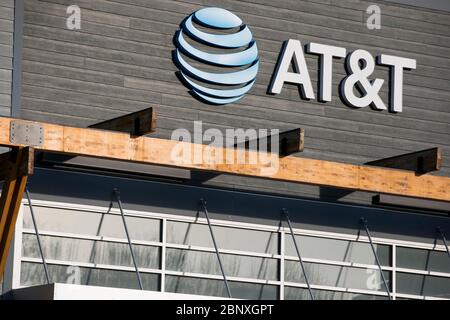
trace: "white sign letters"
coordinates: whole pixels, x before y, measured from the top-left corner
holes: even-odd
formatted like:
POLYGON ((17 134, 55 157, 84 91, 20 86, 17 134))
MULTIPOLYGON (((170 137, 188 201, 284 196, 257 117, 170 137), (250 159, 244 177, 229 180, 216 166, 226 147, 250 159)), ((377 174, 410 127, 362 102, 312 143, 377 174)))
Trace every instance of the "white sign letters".
MULTIPOLYGON (((371 79, 370 76, 374 73, 376 63, 374 58, 368 51, 359 49, 348 54, 345 48, 314 43, 309 43, 306 49, 308 53, 319 55, 320 66, 319 77, 319 87, 318 100, 328 102, 332 100, 332 88, 333 58, 346 58, 345 65, 347 74, 340 83, 340 97, 348 105, 355 108, 362 108, 370 106, 376 110, 388 110, 379 93, 384 83, 384 79, 371 79)), ((315 99, 314 93, 301 42, 297 40, 291 39, 284 44, 272 82, 269 87, 269 93, 280 94, 284 83, 291 83, 299 86, 303 99, 315 99), (294 67, 293 72, 288 70, 292 63, 294 67)), ((382 54, 376 58, 378 64, 390 67, 390 93, 389 112, 402 112, 403 98, 403 75, 404 69, 410 70, 416 68, 416 60, 382 54)))
POLYGON ((320 86, 319 99, 322 101, 331 101, 332 93, 332 66, 333 58, 344 58, 346 55, 346 49, 344 48, 314 43, 310 43, 307 47, 308 52, 311 53, 320 55, 320 86))
POLYGON ((301 43, 299 40, 295 40, 289 39, 284 45, 281 55, 281 59, 277 67, 276 73, 269 90, 270 93, 279 94, 285 82, 297 84, 300 86, 303 98, 310 99, 315 99, 315 97, 312 86, 301 43), (294 64, 294 72, 290 72, 288 71, 292 61, 294 64))

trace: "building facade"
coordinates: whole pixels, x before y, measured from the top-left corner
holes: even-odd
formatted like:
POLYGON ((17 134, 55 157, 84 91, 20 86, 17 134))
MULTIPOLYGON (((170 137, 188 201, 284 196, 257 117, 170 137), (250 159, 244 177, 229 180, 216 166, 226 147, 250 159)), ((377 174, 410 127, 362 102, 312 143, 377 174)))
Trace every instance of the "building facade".
MULTIPOLYGON (((194 135, 195 121, 202 121, 202 130, 216 129, 224 133, 228 128, 288 130, 301 127, 306 131, 304 151, 291 156, 358 164, 439 146, 443 153, 441 168, 430 175, 450 176, 450 15, 445 5, 435 7, 413 6, 404 1, 312 0, 308 1, 222 0, 213 1, 113 0, 0 0, 0 113, 5 116, 85 128, 99 122, 151 107, 158 111, 157 130, 149 136, 170 139, 175 129, 185 128, 194 135), (179 32, 190 15, 208 6, 222 8, 238 16, 251 32, 252 40, 257 46, 258 72, 250 90, 236 102, 214 104, 201 99, 180 80, 183 68, 175 54, 180 45, 179 32), (377 85, 366 80, 380 79, 384 82, 374 94, 387 108, 348 106, 353 103, 342 94, 343 79, 349 76, 347 53, 365 49, 373 58, 385 55, 415 60, 415 67, 404 69, 402 91, 395 90, 393 68, 377 62, 373 73, 359 81, 367 92, 377 85), (289 67, 288 73, 308 70, 310 81, 303 80, 302 90, 309 81, 315 97, 306 100, 298 84, 284 83, 279 94, 272 90, 290 39, 300 41, 306 69, 297 63, 289 67), (346 49, 346 54, 340 59, 332 59, 331 99, 322 98, 324 65, 319 56, 307 51, 311 42, 346 49), (403 97, 401 112, 393 112, 394 95, 403 97)), ((42 249, 51 283, 131 289, 140 289, 117 198, 112 195, 115 188, 119 191, 143 290, 203 297, 229 297, 205 214, 198 201, 205 199, 231 297, 243 299, 310 299, 308 281, 315 299, 450 299, 450 258, 437 227, 450 237, 449 203, 400 206, 374 204, 375 193, 208 172, 42 153, 37 155, 35 172, 28 185, 42 249), (287 209, 305 268, 303 272, 287 221, 280 211, 287 209), (359 222, 366 218, 372 240, 359 222)), ((2 293, 47 284, 28 199, 24 199, 18 220, 7 269, 3 278, 2 293)), ((223 48, 200 43, 198 48, 220 56, 223 48)), ((215 72, 217 66, 208 66, 201 60, 191 62, 194 68, 215 72)), ((200 20, 197 30, 206 31, 200 20)), ((224 35, 219 27, 213 35, 224 35)), ((230 69, 244 71, 234 64, 230 69)))

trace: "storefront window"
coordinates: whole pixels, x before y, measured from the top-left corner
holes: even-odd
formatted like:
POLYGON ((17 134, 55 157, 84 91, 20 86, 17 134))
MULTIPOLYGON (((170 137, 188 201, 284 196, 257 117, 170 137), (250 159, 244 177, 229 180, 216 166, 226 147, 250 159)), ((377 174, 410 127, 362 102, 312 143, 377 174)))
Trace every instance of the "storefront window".
POLYGON ((429 250, 425 250, 413 248, 397 247, 396 250, 397 267, 402 268, 422 270, 426 271, 430 271, 450 273, 450 258, 446 252, 441 252, 429 250))
MULTIPOLYGON (((224 282, 222 280, 218 280, 195 278, 188 277, 166 276, 166 290, 170 292, 215 296, 228 297, 224 282)), ((230 290, 232 293, 233 298, 257 300, 272 300, 278 298, 278 291, 277 286, 242 282, 229 281, 230 290)))
MULTIPOLYGON (((46 259, 76 262, 91 263, 116 266, 134 266, 133 263, 130 250, 128 243, 119 243, 69 238, 44 236, 40 236, 41 243, 46 259)), ((140 245, 133 245, 133 250, 139 267, 144 268, 148 268, 159 269, 160 259, 160 248, 156 247, 140 245)), ((36 258, 40 258, 36 236, 33 234, 23 234, 23 240, 22 255, 25 257, 36 258)))
MULTIPOLYGON (((356 293, 342 292, 337 291, 317 290, 312 290, 314 298, 317 300, 387 300, 388 298, 387 296, 377 295, 372 295, 356 293)), ((310 300, 310 295, 308 289, 304 288, 290 287, 285 287, 285 300, 310 300)))
POLYGON ((415 295, 422 296, 429 296, 441 298, 450 298, 450 278, 446 277, 441 277, 415 274, 401 273, 397 273, 397 292, 402 293, 415 295))
MULTIPOLYGON (((369 243, 350 241, 316 237, 302 236, 295 236, 296 240, 302 255, 305 258, 310 258, 327 260, 365 264, 376 265, 375 257, 369 243)), ((391 252, 389 246, 376 244, 374 246, 380 262, 384 266, 391 266, 391 252)), ((290 256, 297 256, 291 234, 286 234, 286 254, 290 256)))
MULTIPOLYGON (((48 264, 51 281, 55 282, 139 289, 137 277, 120 215, 93 211, 63 209, 36 205, 35 209, 43 251, 48 264)), ((187 222, 185 217, 164 218, 157 214, 143 213, 138 216, 126 215, 133 248, 145 290, 162 291, 161 280, 167 292, 228 297, 208 225, 203 222, 187 222)), ((212 227, 233 298, 250 299, 310 299, 305 280, 291 236, 286 229, 280 230, 278 226, 258 226, 234 222, 229 225, 222 221, 220 226, 213 221, 212 227), (284 234, 284 246, 281 241, 284 234)), ((340 238, 335 233, 328 236, 295 234, 296 240, 301 252, 307 275, 316 299, 343 299, 347 300, 387 299, 387 293, 370 243, 340 238)), ((450 298, 450 260, 445 252, 408 247, 404 244, 395 246, 377 241, 373 246, 381 263, 390 294, 397 299, 430 297, 439 298, 450 298), (393 277, 396 281, 396 287, 392 289, 393 277), (395 251, 395 261, 392 256, 395 251)), ((21 285, 29 286, 47 283, 29 210, 25 205, 23 221, 21 274, 21 285)))
MULTIPOLYGON (((234 255, 230 254, 221 254, 221 258, 226 275, 235 277, 274 280, 278 280, 279 274, 278 268, 279 262, 277 259, 256 257, 234 255)), ((217 257, 215 252, 208 252, 174 249, 167 248, 166 267, 169 270, 206 274, 221 275, 221 273, 217 257)))
MULTIPOLYGON (((225 249, 254 252, 278 254, 278 234, 274 232, 258 231, 257 230, 233 228, 220 226, 214 226, 213 231, 218 245, 221 249, 225 249)), ((167 241, 170 243, 208 247, 213 248, 211 236, 208 226, 204 224, 199 224, 168 221, 167 226, 167 241)))
MULTIPOLYGON (((385 291, 384 283, 383 282, 380 271, 377 269, 369 269, 322 264, 312 263, 304 263, 305 268, 308 279, 311 284, 316 285, 331 286, 335 287, 359 289, 379 291, 385 291)), ((298 261, 285 261, 285 280, 288 282, 306 283, 298 261)), ((385 271, 384 274, 389 287, 390 281, 390 273, 385 271)))
MULTIPOLYGON (((121 215, 106 214, 107 208, 104 213, 97 212, 81 211, 36 206, 34 209, 39 230, 69 233, 84 235, 111 237, 125 239, 126 235, 121 215)), ((130 237, 135 240, 154 241, 160 241, 160 222, 159 220, 130 216, 126 216, 126 222, 130 233, 130 237)), ((34 229, 28 206, 24 206, 24 228, 34 229)))
MULTIPOLYGON (((66 283, 86 285, 136 289, 140 289, 135 272, 93 268, 80 267, 71 265, 58 265, 48 264, 48 268, 51 282, 56 283, 66 283)), ((23 262, 21 266, 21 285, 26 286, 40 285, 46 283, 44 270, 42 264, 36 263, 23 262)), ((141 277, 144 289, 154 291, 159 289, 160 276, 156 274, 145 273, 141 273, 141 277)))

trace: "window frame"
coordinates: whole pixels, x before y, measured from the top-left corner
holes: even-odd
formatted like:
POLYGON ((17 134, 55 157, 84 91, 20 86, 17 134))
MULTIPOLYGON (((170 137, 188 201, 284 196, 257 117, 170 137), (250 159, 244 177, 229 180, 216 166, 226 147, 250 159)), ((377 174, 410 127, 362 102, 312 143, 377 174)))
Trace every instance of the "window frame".
MULTIPOLYGON (((167 243, 167 221, 173 221, 203 224, 207 225, 207 218, 173 215, 171 214, 124 209, 124 215, 143 218, 157 219, 161 221, 161 241, 132 240, 132 244, 157 246, 161 249, 160 269, 139 268, 140 272, 146 273, 159 274, 161 279, 159 288, 161 292, 165 292, 165 276, 170 275, 223 280, 222 276, 166 270, 166 248, 183 249, 189 249, 207 252, 215 252, 214 248, 167 243)), ((224 220, 212 219, 210 223, 214 226, 229 227, 243 229, 273 232, 277 233, 279 237, 279 250, 277 254, 252 252, 219 248, 219 253, 266 258, 276 258, 279 262, 279 280, 267 280, 226 276, 231 281, 246 282, 258 284, 278 285, 279 299, 284 300, 284 287, 292 287, 307 288, 306 284, 285 282, 285 261, 299 260, 296 256, 285 256, 286 244, 286 238, 291 236, 289 228, 285 226, 275 226, 224 220)), ((446 252, 444 245, 431 244, 373 237, 373 243, 391 246, 391 266, 383 266, 381 270, 391 272, 391 294, 393 298, 425 299, 442 300, 438 297, 424 296, 396 293, 396 272, 404 272, 414 274, 431 275, 450 278, 450 273, 397 268, 396 263, 396 247, 404 247, 446 252)), ((22 257, 22 234, 34 234, 34 230, 23 228, 23 208, 29 204, 23 199, 16 227, 13 245, 14 257, 13 262, 5 274, 5 279, 10 276, 13 289, 27 287, 20 284, 21 262, 41 262, 41 258, 32 258, 22 257)), ((103 207, 72 203, 65 203, 33 199, 33 206, 119 215, 121 214, 119 209, 103 207)), ((296 228, 293 230, 295 235, 370 243, 366 235, 353 235, 296 228)), ((44 235, 79 239, 107 241, 121 243, 127 243, 126 239, 110 237, 82 235, 60 232, 39 230, 40 234, 44 235)), ((116 266, 46 259, 49 264, 81 266, 124 271, 134 271, 134 267, 116 266)), ((386 292, 369 290, 317 285, 311 285, 312 289, 375 295, 387 296, 386 292)), ((304 262, 319 263, 368 269, 378 269, 377 265, 309 258, 304 258, 304 262)))

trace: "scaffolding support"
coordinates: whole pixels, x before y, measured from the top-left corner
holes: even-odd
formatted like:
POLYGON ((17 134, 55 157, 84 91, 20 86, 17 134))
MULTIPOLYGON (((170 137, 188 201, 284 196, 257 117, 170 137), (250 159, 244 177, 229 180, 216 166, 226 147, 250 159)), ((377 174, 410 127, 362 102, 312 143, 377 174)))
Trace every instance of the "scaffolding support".
POLYGON ((137 263, 135 257, 134 252, 131 241, 127 226, 125 217, 120 197, 120 193, 118 189, 114 188, 116 189, 113 189, 113 193, 118 203, 121 214, 122 219, 126 235, 128 244, 129 246, 132 259, 135 269, 135 271, 140 289, 144 290, 140 274, 139 272, 137 263))
POLYGON ((229 298, 232 298, 231 292, 228 283, 225 272, 223 266, 218 248, 212 228, 209 217, 208 211, 206 206, 206 202, 204 199, 200 199, 200 203, 206 217, 210 232, 213 243, 218 260, 219 266, 221 270, 223 277, 225 285, 229 298))
POLYGON ((367 221, 363 216, 360 220, 361 225, 363 226, 365 230, 370 243, 371 248, 373 252, 374 256, 380 272, 382 279, 386 292, 388 295, 389 300, 392 300, 392 297, 385 277, 377 254, 367 225, 367 221))
POLYGON ((450 259, 450 253, 448 245, 444 234, 441 228, 439 227, 437 227, 437 231, 439 235, 440 235, 442 239, 448 255, 450 259))
POLYGON ((287 209, 283 208, 281 211, 282 215, 284 215, 288 224, 296 252, 299 259, 300 267, 305 279, 305 281, 307 285, 311 300, 315 300, 309 281, 303 261, 300 251, 295 238, 289 216, 288 211, 287 209))
POLYGON ((26 187, 25 191, 29 206, 33 224, 36 235, 37 242, 42 261, 47 282, 47 284, 50 284, 50 278, 48 268, 44 254, 42 248, 39 231, 38 232, 38 227, 36 221, 29 191, 27 187, 26 187))

